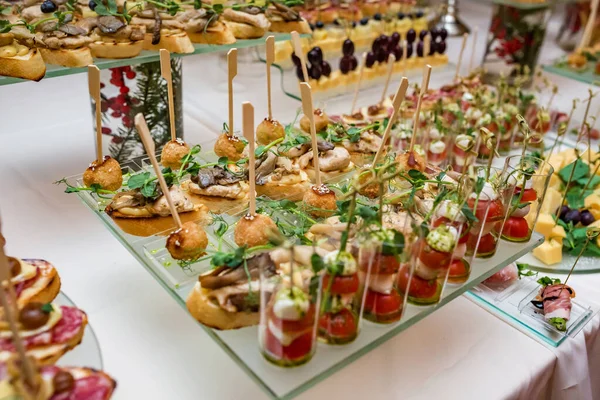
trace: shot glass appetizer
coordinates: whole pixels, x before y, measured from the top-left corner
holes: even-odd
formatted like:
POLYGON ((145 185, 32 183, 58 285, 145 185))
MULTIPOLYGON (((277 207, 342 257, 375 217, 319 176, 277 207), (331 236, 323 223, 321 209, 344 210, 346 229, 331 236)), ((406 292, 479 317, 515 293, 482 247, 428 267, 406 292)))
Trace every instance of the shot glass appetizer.
POLYGON ((529 156, 514 155, 507 158, 505 162, 504 173, 504 179, 514 187, 508 207, 507 217, 501 229, 502 239, 513 242, 525 242, 529 240, 538 217, 549 182, 554 170, 550 164, 540 158, 529 156))

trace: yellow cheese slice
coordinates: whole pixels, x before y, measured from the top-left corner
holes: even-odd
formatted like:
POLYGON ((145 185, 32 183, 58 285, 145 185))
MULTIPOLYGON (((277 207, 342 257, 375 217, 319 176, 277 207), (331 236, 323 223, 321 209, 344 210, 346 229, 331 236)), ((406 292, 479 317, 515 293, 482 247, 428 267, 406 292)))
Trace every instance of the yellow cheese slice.
POLYGON ((16 259, 19 261, 21 268, 21 272, 16 276, 11 278, 11 282, 14 284, 18 283, 23 282, 32 278, 36 276, 37 268, 29 263, 27 263, 20 259, 16 259))
MULTIPOLYGON (((53 310, 50 314, 50 317, 46 324, 36 329, 30 330, 20 330, 20 336, 24 338, 29 337, 48 331, 58 323, 62 317, 62 311, 59 305, 53 304, 53 310)), ((8 330, 0 330, 0 338, 8 339, 12 337, 12 333, 9 328, 8 330)))
POLYGON ((540 213, 544 213, 551 214, 555 213, 559 206, 562 200, 562 194, 557 190, 555 188, 549 187, 546 192, 542 205, 540 209, 540 213))
POLYGON ((589 209, 593 209, 600 210, 600 197, 598 194, 594 193, 585 198, 584 202, 585 208, 589 209))

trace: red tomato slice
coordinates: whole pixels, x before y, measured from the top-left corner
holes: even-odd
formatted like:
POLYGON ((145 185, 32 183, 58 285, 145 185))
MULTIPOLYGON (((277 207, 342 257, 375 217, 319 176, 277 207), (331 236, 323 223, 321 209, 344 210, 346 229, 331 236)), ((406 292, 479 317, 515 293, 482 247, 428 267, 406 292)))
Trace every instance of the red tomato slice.
POLYGON ((432 248, 427 244, 425 240, 422 240, 418 248, 419 250, 418 257, 427 267, 432 268, 439 269, 448 267, 450 263, 452 256, 451 252, 447 253, 438 251, 432 248))
MULTIPOLYGON (((430 298, 436 295, 438 288, 438 283, 437 279, 429 280, 425 280, 413 274, 408 291, 408 295, 412 297, 425 299, 426 298, 430 298)), ((406 291, 410 275, 410 268, 407 266, 401 268, 398 275, 398 286, 402 291, 406 291)))
MULTIPOLYGON (((335 276, 331 285, 330 293, 335 294, 348 294, 357 292, 359 287, 359 282, 358 273, 353 274, 348 276, 335 276)), ((322 286, 324 291, 329 285, 330 277, 328 273, 323 276, 323 282, 322 286)))
POLYGON ((398 271, 400 264, 399 260, 393 255, 385 255, 375 250, 371 251, 363 249, 360 253, 359 262, 359 267, 362 271, 367 272, 369 267, 369 263, 371 263, 371 274, 392 274, 398 271))
POLYGON ((506 221, 503 229, 502 234, 510 238, 526 238, 529 234, 529 227, 528 223, 526 219, 522 217, 509 217, 506 221))
POLYGON ((481 237, 477 251, 477 254, 485 254, 493 252, 495 249, 497 244, 497 240, 491 233, 481 237))
POLYGON ((453 260, 450 266, 449 273, 450 276, 460 276, 466 274, 467 271, 466 266, 463 259, 459 259, 457 260, 453 260))
POLYGON ((279 340, 273 335, 269 329, 266 329, 265 348, 270 354, 280 359, 297 360, 305 357, 311 353, 313 344, 313 336, 312 332, 308 332, 300 336, 287 346, 283 346, 279 340))
POLYGON ((389 295, 380 293, 367 289, 364 307, 365 312, 377 315, 383 315, 398 312, 402 307, 402 298, 397 291, 393 290, 389 295))
POLYGON ((325 331, 330 336, 341 338, 350 337, 356 335, 357 327, 357 317, 349 310, 345 308, 339 312, 334 314, 332 313, 327 313, 321 316, 319 320, 319 328, 325 331))
POLYGON ((315 308, 312 304, 302 319, 297 321, 289 320, 284 320, 279 318, 275 316, 271 308, 268 313, 268 318, 270 319, 271 323, 286 333, 298 332, 309 329, 313 326, 315 315, 315 308))
MULTIPOLYGON (((521 198, 520 202, 522 203, 535 201, 537 199, 537 195, 536 191, 532 188, 528 189, 525 189, 521 198)), ((521 191, 521 188, 516 187, 518 188, 515 188, 514 193, 515 198, 519 198, 518 197, 521 191)))

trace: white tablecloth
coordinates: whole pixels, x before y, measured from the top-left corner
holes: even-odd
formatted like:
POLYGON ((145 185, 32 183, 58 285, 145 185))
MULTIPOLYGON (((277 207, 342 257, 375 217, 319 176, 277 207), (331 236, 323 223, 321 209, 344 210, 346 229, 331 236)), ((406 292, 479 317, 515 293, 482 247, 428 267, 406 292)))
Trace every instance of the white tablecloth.
MULTIPOLYGON (((85 75, 67 77, 0 88, 0 206, 9 254, 48 259, 59 268, 65 292, 87 313, 100 342, 106 370, 119 380, 115 399, 265 399, 265 395, 196 324, 79 201, 75 195, 65 195, 62 188, 51 185, 55 179, 81 172, 93 156, 92 124, 85 75)), ((559 349, 550 349, 523 334, 464 298, 459 298, 303 394, 299 399, 343 398, 350 399, 439 398, 462 399, 600 399, 600 320, 597 316, 575 339, 566 341, 559 349)), ((192 143, 205 141, 221 125, 226 107, 223 71, 215 67, 217 56, 185 58, 185 131, 187 140, 192 143)), ((236 101, 253 100, 258 118, 266 113, 265 93, 252 87, 255 70, 241 69, 236 85, 236 101)), ((600 275, 572 276, 571 282, 581 299, 600 301, 600 275)), ((587 86, 551 75, 562 88, 555 102, 568 109, 572 97, 585 95, 587 86)), ((482 33, 487 30, 489 8, 473 3, 462 3, 463 14, 473 27, 476 23, 482 33)), ((275 92, 274 110, 280 120, 289 122, 299 104, 275 92)), ((551 44, 551 34, 541 56, 545 61, 560 54, 551 44)), ((479 53, 484 46, 480 39, 479 53)))

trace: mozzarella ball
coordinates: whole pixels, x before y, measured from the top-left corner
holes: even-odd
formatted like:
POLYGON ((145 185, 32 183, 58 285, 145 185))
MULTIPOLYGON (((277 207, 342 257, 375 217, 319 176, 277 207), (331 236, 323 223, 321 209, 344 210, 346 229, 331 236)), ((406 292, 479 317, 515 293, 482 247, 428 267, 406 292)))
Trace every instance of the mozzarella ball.
POLYGON ((122 175, 122 171, 119 163, 114 159, 109 156, 105 156, 99 164, 97 160, 93 161, 83 174, 83 182, 86 187, 90 187, 95 184, 99 185, 103 190, 115 191, 121 188, 123 180, 122 175))
POLYGON ((256 139, 259 144, 263 145, 267 145, 274 141, 285 137, 285 130, 283 126, 277 121, 266 118, 256 127, 256 139))
POLYGON ((325 185, 321 185, 320 187, 312 186, 311 189, 306 191, 303 200, 304 204, 307 206, 307 210, 309 214, 317 218, 321 217, 325 218, 330 216, 337 210, 336 197, 335 193, 325 185))
POLYGON ((182 166, 181 162, 182 158, 186 156, 190 150, 188 145, 181 139, 171 140, 172 141, 167 142, 163 148, 161 155, 161 162, 164 167, 168 167, 174 170, 178 169, 182 166))
POLYGON ((167 239, 166 246, 167 249, 173 258, 179 260, 194 260, 204 254, 207 246, 208 246, 208 238, 204 230, 197 223, 189 221, 183 224, 182 228, 171 233, 167 239))
MULTIPOLYGON (((322 131, 326 129, 329 123, 329 119, 326 113, 320 109, 315 109, 314 112, 315 128, 317 133, 322 131)), ((300 121, 300 125, 301 129, 305 132, 310 133, 310 121, 307 116, 303 116, 300 121)))
POLYGON ((241 218, 236 225, 234 232, 234 241, 239 246, 245 245, 249 248, 257 246, 265 245, 269 243, 272 232, 277 232, 278 228, 274 221, 269 216, 262 214, 256 214, 252 216, 248 215, 241 218))
POLYGON ((235 136, 231 136, 223 132, 219 137, 215 143, 214 147, 214 151, 217 156, 222 157, 226 157, 232 161, 238 161, 241 157, 245 147, 245 143, 239 138, 235 136))

